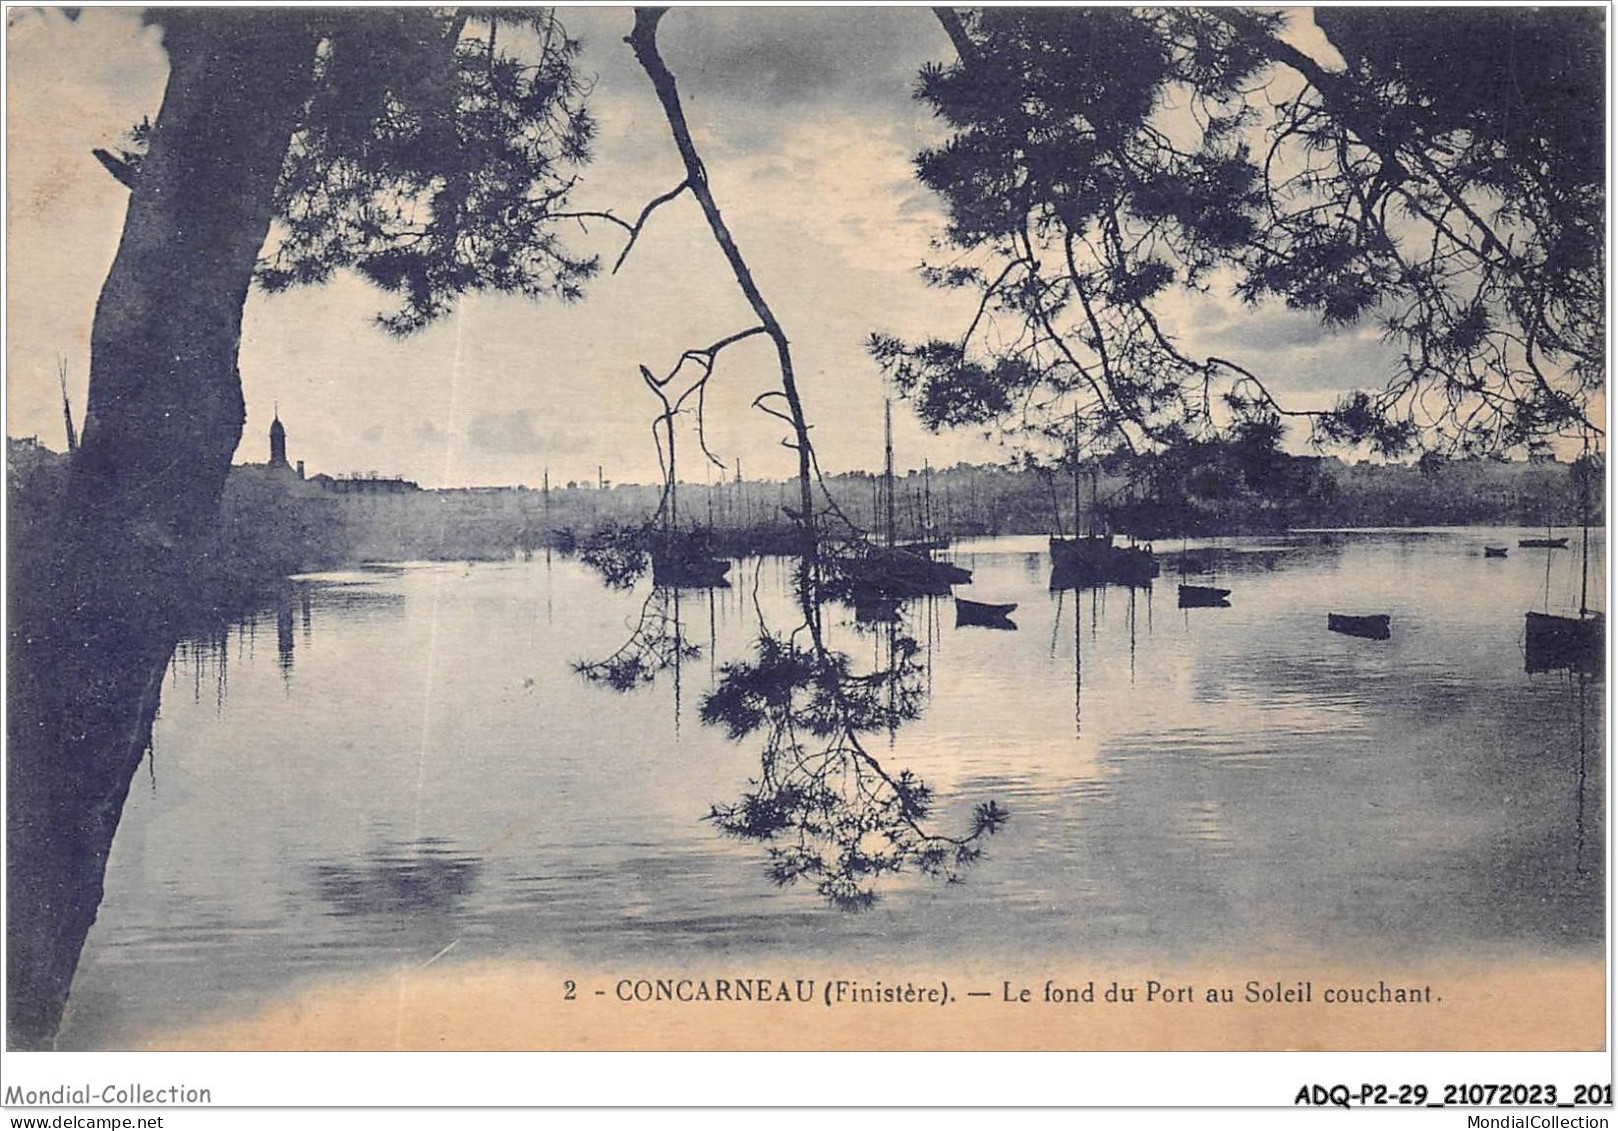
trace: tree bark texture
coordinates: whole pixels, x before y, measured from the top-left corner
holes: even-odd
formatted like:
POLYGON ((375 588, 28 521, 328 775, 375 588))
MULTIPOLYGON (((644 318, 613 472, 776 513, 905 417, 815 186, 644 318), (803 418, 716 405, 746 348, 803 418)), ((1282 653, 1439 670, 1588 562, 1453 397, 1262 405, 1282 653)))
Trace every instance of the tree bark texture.
POLYGON ((8 790, 8 1046, 47 1048, 56 1033, 81 948, 100 904, 107 857, 132 776, 149 744, 161 680, 182 625, 245 416, 237 359, 245 298, 273 213, 278 176, 310 87, 317 37, 309 10, 172 9, 161 12, 171 73, 145 158, 135 173, 121 242, 98 302, 93 329, 88 410, 49 555, 12 580, 7 778, 8 790))
POLYGON ((277 180, 295 127, 309 93, 316 39, 307 13, 181 9, 162 15, 171 69, 164 99, 128 205, 122 240, 98 301, 93 329, 89 396, 80 452, 71 476, 69 522, 96 533, 114 526, 148 546, 170 549, 210 528, 245 415, 237 364, 243 307, 256 261, 270 228, 277 180))

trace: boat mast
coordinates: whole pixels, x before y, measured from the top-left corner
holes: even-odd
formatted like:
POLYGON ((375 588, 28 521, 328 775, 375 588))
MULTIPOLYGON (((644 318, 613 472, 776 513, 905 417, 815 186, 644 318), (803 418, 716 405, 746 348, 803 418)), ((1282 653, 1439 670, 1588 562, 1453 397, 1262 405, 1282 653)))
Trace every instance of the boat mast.
POLYGON ((1589 548, 1589 479, 1590 471, 1589 448, 1589 436, 1587 430, 1584 436, 1583 452, 1580 463, 1582 543, 1581 566, 1581 602, 1579 614, 1581 620, 1588 616, 1588 570, 1589 548))
MULTIPOLYGON (((675 457, 675 433, 673 415, 667 417, 667 430, 669 445, 669 517, 668 529, 670 533, 677 533, 679 520, 678 514, 677 483, 675 457)), ((600 466, 598 466, 598 482, 604 483, 600 466)))
POLYGON ((1074 530, 1075 541, 1081 537, 1081 494, 1079 454, 1080 448, 1079 413, 1076 405, 1072 414, 1072 449, 1073 471, 1072 476, 1073 490, 1074 530))
POLYGON ((891 399, 885 399, 885 459, 884 482, 886 501, 886 522, 885 531, 886 547, 891 550, 895 541, 894 489, 894 475, 891 412, 891 399))
POLYGON ((1091 488, 1090 510, 1089 517, 1090 537, 1096 537, 1096 520, 1098 508, 1098 482, 1099 468, 1093 465, 1090 470, 1091 488))
POLYGON ((932 509, 930 487, 930 460, 924 458, 923 505, 923 526, 925 531, 924 538, 931 540, 933 526, 932 509))

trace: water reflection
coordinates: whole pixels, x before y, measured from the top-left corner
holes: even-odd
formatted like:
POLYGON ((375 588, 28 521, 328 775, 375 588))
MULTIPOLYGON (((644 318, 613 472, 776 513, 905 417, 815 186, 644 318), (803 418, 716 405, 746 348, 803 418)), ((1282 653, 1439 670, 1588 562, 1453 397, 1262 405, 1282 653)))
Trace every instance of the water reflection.
POLYGON ((201 702, 207 686, 217 715, 224 712, 230 684, 231 632, 235 627, 238 658, 250 657, 260 616, 275 616, 278 659, 283 681, 291 674, 293 647, 292 591, 191 591, 141 578, 132 597, 125 577, 74 582, 82 588, 70 615, 56 615, 52 605, 22 585, 7 644, 14 677, 8 691, 8 894, 7 959, 8 1041, 12 1047, 43 1048, 54 1040, 89 930, 100 912, 109 855, 140 761, 147 761, 153 795, 157 792, 153 733, 166 673, 177 688, 185 664, 191 667, 193 702, 201 702))
POLYGON ((942 834, 927 827, 933 805, 932 789, 906 769, 891 774, 863 743, 860 736, 883 730, 894 732, 902 723, 919 717, 924 700, 918 643, 890 627, 889 667, 857 674, 848 655, 826 649, 812 626, 805 639, 762 632, 750 660, 725 665, 716 689, 703 700, 702 721, 723 728, 731 739, 761 738, 760 772, 738 802, 714 806, 707 817, 725 834, 767 845, 769 877, 779 885, 808 881, 835 907, 860 910, 876 901, 875 881, 908 868, 954 882, 982 853, 981 841, 1003 825, 1007 812, 992 800, 977 806, 970 828, 961 835, 942 834))
POLYGON ((314 867, 314 883, 319 896, 337 916, 406 919, 422 915, 445 916, 455 913, 474 891, 483 865, 478 856, 457 849, 443 839, 427 837, 413 843, 375 849, 362 864, 326 863, 314 867))
MULTIPOLYGON (((614 648, 639 621, 648 590, 608 591, 576 562, 412 568, 299 582, 292 595, 295 675, 283 677, 278 605, 194 632, 171 664, 153 747, 165 764, 159 791, 132 790, 106 871, 106 892, 75 988, 64 1045, 105 1046, 310 979, 428 959, 458 938, 455 960, 507 957, 630 963, 669 952, 941 961, 1106 954, 1120 963, 1180 955, 1262 955, 1286 947, 1329 956, 1596 953, 1604 934, 1602 679, 1565 670, 1525 675, 1522 610, 1546 605, 1539 557, 1484 563, 1476 544, 1499 534, 1458 532, 1232 542, 1207 555, 1233 607, 1151 617, 1173 588, 1049 590, 1042 556, 1003 542, 961 551, 984 595, 1017 603, 1021 633, 952 630, 943 598, 900 603, 894 621, 865 625, 841 604, 807 601, 790 560, 747 560, 732 590, 654 595, 652 636, 677 640, 677 662, 620 696, 576 674, 575 658, 614 648), (1374 644, 1326 631, 1328 606, 1391 610, 1394 639, 1374 644), (993 853, 957 887, 922 880, 929 866, 947 879, 961 843, 993 853), (990 843, 972 812, 991 798, 1016 814, 990 843), (686 710, 705 704, 709 725, 669 726, 677 675, 686 710), (866 915, 829 915, 827 905, 868 906, 866 915)), ((1562 569, 1549 607, 1576 606, 1577 570, 1562 569)))
POLYGON ((678 679, 681 662, 700 658, 701 648, 684 640, 680 619, 681 594, 677 588, 659 587, 652 590, 644 600, 624 642, 611 654, 601 659, 575 661, 574 669, 588 680, 620 692, 626 692, 653 681, 662 672, 673 670, 678 679))
POLYGON ((299 641, 306 647, 312 643, 315 611, 341 615, 345 619, 397 619, 405 614, 405 596, 384 587, 386 582, 400 575, 396 567, 369 566, 356 570, 296 578, 258 595, 248 608, 237 611, 233 620, 208 619, 175 645, 169 671, 171 685, 176 687, 181 679, 190 678, 194 702, 201 702, 205 688, 212 697, 216 710, 223 710, 228 694, 233 630, 237 662, 254 660, 260 624, 273 618, 276 637, 276 666, 284 685, 291 686, 299 641))
POLYGON ((293 665, 295 644, 293 603, 290 598, 280 604, 276 614, 278 667, 284 679, 289 679, 293 665))
MULTIPOLYGON (((760 769, 737 801, 712 805, 705 819, 725 835, 765 845, 768 877, 782 887, 807 882, 835 908, 858 911, 875 903, 879 879, 910 870, 955 883, 982 854, 982 842, 1004 825, 1008 812, 992 799, 977 806, 967 829, 954 836, 930 827, 934 800, 931 788, 906 768, 891 772, 867 749, 862 737, 885 730, 891 746, 900 726, 919 717, 930 694, 930 655, 936 609, 933 597, 919 599, 929 642, 924 664, 922 645, 902 627, 904 601, 895 601, 882 619, 862 615, 853 597, 855 631, 874 634, 880 643, 873 668, 857 671, 850 655, 827 646, 823 620, 830 602, 814 562, 795 566, 793 584, 802 621, 789 632, 773 631, 760 608, 758 633, 749 658, 723 664, 701 704, 700 720, 737 742, 760 742, 760 769)), ((678 589, 657 587, 648 595, 624 645, 603 660, 577 662, 574 669, 587 679, 623 692, 652 682, 660 672, 673 670, 677 713, 681 662, 701 654, 681 636, 678 589)), ((710 634, 715 597, 709 592, 710 634)))
MULTIPOLYGON (((1589 761, 1592 745, 1600 749, 1602 732, 1598 709, 1593 711, 1590 699, 1590 674, 1580 671, 1576 677, 1577 692, 1578 762, 1576 780, 1576 835, 1575 868, 1581 874, 1592 872, 1592 862, 1588 859, 1590 814, 1589 810, 1592 802, 1596 806, 1600 805, 1599 795, 1592 799, 1589 795, 1589 761)), ((1601 846, 1598 839, 1594 847, 1598 852, 1601 846)))

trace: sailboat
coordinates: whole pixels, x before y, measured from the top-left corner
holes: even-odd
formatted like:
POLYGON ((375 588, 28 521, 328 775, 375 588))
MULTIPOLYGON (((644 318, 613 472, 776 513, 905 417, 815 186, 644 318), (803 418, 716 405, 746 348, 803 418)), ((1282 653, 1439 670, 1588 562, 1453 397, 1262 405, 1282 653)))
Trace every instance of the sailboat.
POLYGON ((653 535, 650 551, 654 587, 689 588, 729 588, 727 574, 731 568, 731 561, 711 555, 709 535, 695 531, 683 533, 679 530, 678 483, 676 476, 674 416, 667 412, 664 417, 669 448, 666 509, 662 512, 663 528, 653 535))
MULTIPOLYGON (((1581 486, 1581 594, 1578 615, 1573 617, 1530 611, 1526 613, 1525 636, 1525 669, 1530 673, 1560 669, 1592 671, 1600 666, 1604 645, 1604 616, 1588 608, 1589 539, 1590 525, 1589 502, 1589 441, 1586 435, 1580 470, 1581 486)), ((1553 547, 1555 541, 1547 539, 1541 545, 1553 547)), ((1568 540, 1564 538, 1559 540, 1563 547, 1568 540)))
POLYGON ((693 539, 679 539, 664 544, 652 552, 653 584, 659 587, 692 588, 729 588, 727 576, 732 562, 711 556, 693 539))
POLYGON ((907 552, 928 555, 935 551, 948 550, 952 541, 946 536, 939 536, 934 520, 931 498, 931 480, 930 461, 924 461, 924 488, 921 530, 922 536, 919 540, 898 544, 897 549, 907 552))
POLYGON ((1051 590, 1110 584, 1147 587, 1159 571, 1154 555, 1149 548, 1114 546, 1112 534, 1096 534, 1095 529, 1097 506, 1094 473, 1092 479, 1089 535, 1083 534, 1080 527, 1080 514, 1079 421, 1076 409, 1073 419, 1073 496, 1074 534, 1070 539, 1059 534, 1049 538, 1049 551, 1053 566, 1051 590))
POLYGON ((972 572, 951 563, 933 559, 928 551, 895 545, 894 486, 891 401, 885 401, 885 466, 884 470, 885 522, 883 546, 865 545, 861 553, 844 558, 838 565, 850 581, 856 606, 878 606, 883 600, 900 599, 930 595, 947 595, 953 585, 970 583, 972 572))

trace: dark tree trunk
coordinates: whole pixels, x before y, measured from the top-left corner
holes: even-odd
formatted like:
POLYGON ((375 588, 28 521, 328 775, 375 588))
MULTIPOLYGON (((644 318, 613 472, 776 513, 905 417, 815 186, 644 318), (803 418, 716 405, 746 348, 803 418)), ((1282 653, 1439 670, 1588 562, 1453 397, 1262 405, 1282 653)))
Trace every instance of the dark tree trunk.
POLYGON ((99 298, 93 332, 89 397, 80 450, 70 484, 70 518, 78 529, 98 533, 112 526, 140 542, 142 551, 166 551, 211 530, 230 457, 239 441, 244 414, 237 363, 243 304, 273 214, 274 190, 299 113, 308 95, 316 39, 307 14, 183 9, 163 15, 171 72, 147 156, 139 168, 119 249, 99 298))
POLYGON ((269 231, 277 179, 310 84, 317 36, 310 10, 171 9, 161 12, 171 73, 146 157, 135 173, 122 240, 99 299, 93 331, 88 413, 69 477, 54 553, 39 568, 13 576, 8 781, 8 1044, 14 1048, 48 1047, 58 1026, 78 957, 99 905, 107 856, 133 772, 149 742, 163 673, 188 615, 188 597, 215 521, 229 461, 240 438, 244 412, 237 361, 242 312, 255 261, 269 231))

